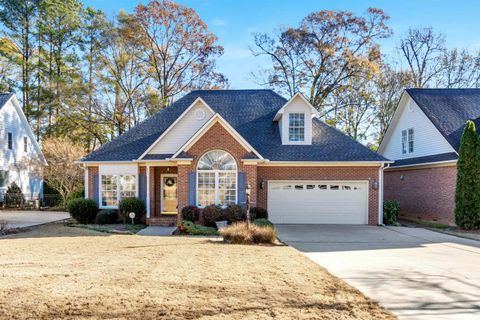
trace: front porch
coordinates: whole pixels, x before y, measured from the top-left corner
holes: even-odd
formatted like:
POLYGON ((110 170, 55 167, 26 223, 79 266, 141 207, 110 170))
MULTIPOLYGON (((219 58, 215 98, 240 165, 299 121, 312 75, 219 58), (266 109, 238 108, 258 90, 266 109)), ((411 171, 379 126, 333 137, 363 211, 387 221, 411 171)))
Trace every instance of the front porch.
POLYGON ((179 207, 178 202, 179 183, 178 174, 178 168, 175 166, 145 166, 139 168, 140 180, 143 175, 146 179, 145 183, 147 188, 146 187, 147 224, 154 226, 176 226, 178 218, 179 207))

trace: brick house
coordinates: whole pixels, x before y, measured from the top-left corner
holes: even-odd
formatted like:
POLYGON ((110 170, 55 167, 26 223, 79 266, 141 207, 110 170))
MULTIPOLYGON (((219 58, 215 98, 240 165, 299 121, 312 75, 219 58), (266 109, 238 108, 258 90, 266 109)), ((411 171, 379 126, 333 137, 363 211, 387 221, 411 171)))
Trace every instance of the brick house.
POLYGON ((267 208, 273 223, 318 223, 377 224, 382 222, 382 195, 383 167, 388 160, 319 120, 316 111, 300 93, 288 101, 271 90, 206 90, 191 92, 132 129, 83 158, 80 162, 85 169, 86 196, 95 200, 101 208, 116 208, 122 197, 136 196, 144 200, 147 208, 147 223, 151 225, 170 225, 181 220, 179 213, 184 206, 195 205, 202 207, 211 204, 226 206, 234 204, 246 205, 246 186, 251 186, 251 205, 267 208))
POLYGON ((456 166, 461 136, 467 120, 474 120, 478 128, 480 128, 480 89, 407 89, 403 94, 393 118, 379 147, 379 153, 396 162, 385 169, 384 194, 385 199, 392 199, 399 200, 401 205, 400 216, 408 219, 433 221, 449 224, 454 224, 454 199, 456 180, 456 166))

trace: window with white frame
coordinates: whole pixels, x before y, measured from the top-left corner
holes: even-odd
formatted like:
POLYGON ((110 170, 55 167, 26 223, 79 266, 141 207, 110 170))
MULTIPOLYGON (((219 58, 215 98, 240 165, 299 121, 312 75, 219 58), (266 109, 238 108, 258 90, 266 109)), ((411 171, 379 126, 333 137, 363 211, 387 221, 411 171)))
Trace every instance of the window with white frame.
POLYGON ((23 139, 23 148, 25 153, 28 152, 28 139, 29 138, 25 137, 23 139))
POLYGON ((121 199, 136 196, 136 175, 101 175, 101 207, 117 207, 121 199))
POLYGON ((8 132, 7 135, 7 139, 8 149, 11 150, 13 149, 13 134, 10 132, 8 132))
POLYGON ((236 204, 237 198, 237 165, 235 159, 228 153, 222 150, 214 150, 208 152, 201 157, 197 166, 197 204, 200 208, 211 204, 215 204, 225 206, 236 204))
POLYGON ((8 180, 9 172, 5 170, 0 170, 0 188, 4 188, 8 186, 8 180))
POLYGON ((414 151, 414 130, 415 129, 411 128, 410 129, 402 130, 402 154, 413 153, 414 151))
POLYGON ((303 113, 289 113, 289 141, 292 142, 301 142, 305 140, 305 114, 303 113))

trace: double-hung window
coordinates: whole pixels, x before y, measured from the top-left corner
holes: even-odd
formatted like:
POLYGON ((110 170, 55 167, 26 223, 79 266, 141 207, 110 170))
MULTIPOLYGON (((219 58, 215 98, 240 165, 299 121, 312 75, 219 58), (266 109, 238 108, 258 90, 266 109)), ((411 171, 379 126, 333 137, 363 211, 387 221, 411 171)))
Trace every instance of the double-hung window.
POLYGON ((5 170, 0 170, 0 188, 4 188, 8 186, 8 180, 9 172, 5 170))
POLYGON ((101 175, 101 207, 117 207, 121 199, 136 196, 136 175, 101 175))
POLYGON ((305 139, 305 114, 303 113, 289 113, 289 141, 292 142, 303 142, 305 139))
POLYGON ((29 138, 25 137, 23 139, 23 148, 25 153, 28 152, 28 139, 29 138))
POLYGON ((414 130, 415 129, 411 128, 410 129, 402 130, 402 154, 413 153, 414 151, 414 130))
POLYGON ((214 150, 208 152, 200 158, 197 168, 197 206, 202 207, 213 204, 219 205, 224 207, 230 205, 236 204, 237 198, 237 167, 235 159, 227 152, 220 150, 214 150))
POLYGON ((10 132, 8 132, 7 135, 7 139, 8 149, 11 150, 13 149, 13 134, 10 132))

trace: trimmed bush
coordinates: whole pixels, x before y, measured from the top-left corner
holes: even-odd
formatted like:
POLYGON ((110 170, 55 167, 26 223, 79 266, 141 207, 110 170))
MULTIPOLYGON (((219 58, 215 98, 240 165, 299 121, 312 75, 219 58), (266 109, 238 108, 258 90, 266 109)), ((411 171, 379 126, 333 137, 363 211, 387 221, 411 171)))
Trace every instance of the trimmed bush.
POLYGON ((84 193, 85 191, 83 187, 80 188, 67 195, 66 200, 67 203, 74 199, 83 198, 85 197, 84 193))
POLYGON ((183 230, 188 234, 191 235, 218 235, 218 231, 214 228, 199 225, 194 223, 190 221, 184 220, 178 229, 183 230))
POLYGON ((246 210, 242 207, 238 205, 231 205, 223 210, 223 215, 226 219, 228 222, 230 224, 242 221, 245 221, 247 216, 246 214, 246 210))
POLYGON ((91 223, 95 220, 97 213, 98 209, 96 203, 92 199, 88 199, 78 198, 79 199, 74 199, 70 201, 67 205, 67 207, 71 217, 79 223, 83 224, 87 224, 91 223))
POLYGON ((194 222, 198 221, 199 219, 200 213, 200 209, 196 206, 192 205, 188 205, 190 206, 187 206, 182 209, 182 216, 183 220, 194 222))
POLYGON ((258 219, 268 219, 268 212, 265 208, 259 207, 254 207, 250 209, 250 216, 252 221, 258 219))
POLYGON ((20 207, 24 205, 25 201, 25 199, 21 189, 15 182, 12 182, 7 188, 5 196, 5 199, 7 207, 20 207))
POLYGON ((145 217, 146 209, 145 205, 143 201, 139 199, 134 197, 125 198, 120 201, 119 206, 119 213, 124 223, 130 222, 129 213, 134 211, 135 215, 134 223, 139 224, 145 221, 145 217))
POLYGON ((399 201, 391 200, 385 200, 383 206, 383 223, 387 225, 393 225, 397 223, 398 214, 399 214, 400 205, 399 201))
POLYGON ((95 219, 95 223, 98 224, 113 224, 117 222, 118 218, 118 214, 117 210, 101 210, 97 215, 95 219))
POLYGON ((205 226, 211 227, 215 228, 216 226, 215 221, 217 221, 221 220, 222 214, 222 210, 220 206, 216 205, 210 205, 205 207, 202 211, 202 215, 204 220, 205 226))
POLYGON ((275 243, 276 239, 276 230, 272 227, 261 227, 251 223, 249 228, 246 222, 239 222, 231 225, 219 231, 220 235, 222 235, 225 242, 233 244, 271 244, 275 243))
POLYGON ((273 223, 266 219, 257 219, 253 221, 253 225, 254 224, 261 227, 272 227, 274 226, 273 223))

